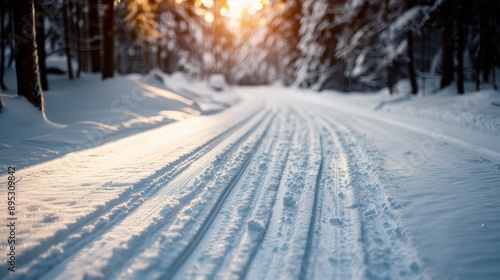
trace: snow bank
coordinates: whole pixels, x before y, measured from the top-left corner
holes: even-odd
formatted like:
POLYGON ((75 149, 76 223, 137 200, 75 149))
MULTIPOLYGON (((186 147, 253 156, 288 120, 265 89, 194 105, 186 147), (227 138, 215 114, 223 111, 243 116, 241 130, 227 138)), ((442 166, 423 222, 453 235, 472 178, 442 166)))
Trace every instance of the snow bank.
MULTIPOLYGON (((204 93, 201 98, 171 91, 164 83, 163 78, 173 85, 182 85, 186 92, 192 88, 182 75, 169 76, 156 72, 145 75, 136 74, 117 77, 102 81, 100 75, 82 75, 80 79, 70 80, 64 75, 49 75, 49 90, 44 92, 45 108, 47 120, 43 119, 41 114, 23 98, 15 96, 15 77, 14 68, 7 69, 6 80, 10 90, 2 94, 6 107, 4 113, 0 115, 0 129, 9 133, 2 133, 0 140, 0 165, 8 165, 15 161, 19 168, 78 150, 90 148, 118 138, 127 136, 137 132, 175 121, 179 121, 203 114, 218 112, 232 105, 234 101, 223 102, 212 98, 213 90, 197 85, 196 90, 204 93)), ((49 60, 49 65, 66 70, 61 60, 49 60)))
POLYGON ((176 72, 170 75, 159 72, 155 72, 155 75, 166 88, 195 101, 199 106, 202 111, 206 114, 211 114, 222 110, 234 105, 238 104, 241 100, 240 96, 236 93, 234 89, 228 86, 223 77, 217 77, 220 75, 214 75, 207 82, 203 81, 197 81, 189 79, 183 74, 179 72, 176 72), (224 90, 222 91, 218 90, 215 86, 219 86, 224 90))
POLYGON ((335 103, 340 103, 349 106, 353 106, 370 110, 374 110, 400 118, 405 117, 417 120, 425 120, 440 123, 445 126, 448 126, 455 130, 459 129, 491 136, 496 137, 500 137, 500 120, 499 107, 494 104, 500 104, 500 91, 496 91, 492 89, 485 89, 478 91, 474 91, 474 83, 466 83, 466 94, 460 95, 456 94, 456 85, 453 84, 443 90, 436 90, 433 81, 428 82, 425 92, 420 92, 415 96, 409 94, 409 82, 403 79, 396 87, 397 92, 391 96, 386 88, 376 93, 355 93, 343 94, 333 91, 328 91, 329 99, 333 99, 335 103))

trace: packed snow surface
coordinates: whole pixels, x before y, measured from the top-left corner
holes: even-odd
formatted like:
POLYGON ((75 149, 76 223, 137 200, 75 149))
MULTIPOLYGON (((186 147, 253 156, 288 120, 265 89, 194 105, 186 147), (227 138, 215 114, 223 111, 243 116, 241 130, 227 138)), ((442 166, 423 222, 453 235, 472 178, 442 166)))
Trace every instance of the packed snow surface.
MULTIPOLYGON (((47 98, 47 114, 52 124, 27 117, 28 128, 21 123, 12 128, 0 114, 0 164, 5 168, 0 181, 4 206, 8 165, 18 165, 16 191, 17 212, 16 245, 18 260, 15 273, 9 272, 5 261, 8 245, 2 239, 0 279, 400 279, 500 279, 500 106, 500 92, 491 90, 455 97, 445 93, 424 97, 390 96, 384 93, 370 95, 306 92, 275 87, 245 87, 226 89, 232 92, 211 92, 206 85, 175 84, 176 79, 158 74, 161 85, 146 82, 140 77, 124 77, 120 84, 127 89, 112 97, 95 96, 116 92, 110 82, 96 83, 81 89, 94 98, 108 98, 105 107, 137 86, 137 98, 143 98, 145 108, 123 108, 129 117, 120 120, 116 113, 75 94, 76 86, 63 95, 63 88, 47 98), (60 146, 86 140, 80 133, 90 127, 102 129, 102 141, 67 153, 60 146), (155 118, 163 109, 190 114, 166 125, 155 118), (76 98, 75 109, 51 109, 51 97, 55 101, 76 98), (3 134, 8 126, 14 135, 3 134)), ((21 108, 25 101, 14 99, 6 101, 8 106, 21 108)), ((6 221, 6 209, 2 205, 2 222, 6 221)), ((1 227, 1 236, 7 237, 7 227, 1 227)))

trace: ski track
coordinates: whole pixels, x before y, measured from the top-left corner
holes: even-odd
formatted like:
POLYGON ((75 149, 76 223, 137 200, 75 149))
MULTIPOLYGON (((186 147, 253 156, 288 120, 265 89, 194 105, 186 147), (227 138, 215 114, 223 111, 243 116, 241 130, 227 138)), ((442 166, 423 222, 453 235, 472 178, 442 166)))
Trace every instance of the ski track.
MULTIPOLYGON (((68 275, 64 274, 61 278, 76 277, 70 273, 75 272, 79 273, 82 271, 70 269, 94 257, 97 261, 91 264, 93 270, 85 271, 85 278, 100 278, 116 274, 116 266, 122 262, 139 247, 142 240, 149 240, 154 233, 162 230, 161 224, 175 215, 184 204, 181 202, 199 201, 198 192, 203 193, 204 180, 211 178, 214 167, 220 162, 228 159, 235 147, 239 147, 240 141, 246 138, 259 124, 262 118, 269 118, 269 114, 262 114, 242 124, 244 129, 236 132, 231 128, 229 132, 229 138, 222 137, 220 146, 230 145, 229 148, 216 149, 209 143, 207 149, 201 149, 203 155, 196 161, 196 157, 190 160, 185 160, 178 173, 183 171, 183 167, 189 166, 185 174, 181 174, 172 181, 164 177, 174 177, 167 173, 163 177, 168 183, 160 183, 158 191, 152 195, 146 196, 140 206, 115 220, 105 218, 105 223, 111 223, 111 227, 95 233, 97 237, 92 241, 85 244, 85 248, 79 250, 78 255, 70 257, 70 263, 63 263, 65 271, 68 275), (115 238, 125 232, 131 237, 125 242, 115 238), (208 161, 203 157, 211 157, 214 163, 207 166, 201 163, 208 161), (194 180, 195 184, 191 184, 194 180)), ((47 279, 55 279, 49 272, 47 279)), ((58 273, 57 267, 53 270, 58 273)), ((212 143, 217 145, 219 141, 212 143)))
POLYGON ((79 220, 68 229, 59 231, 51 238, 45 242, 33 247, 26 251, 23 259, 26 263, 33 262, 24 269, 29 272, 28 277, 40 277, 39 273, 42 273, 58 263, 93 240, 92 236, 105 232, 125 218, 128 214, 136 209, 146 200, 158 194, 162 189, 163 182, 168 181, 182 172, 192 163, 199 159, 211 150, 238 129, 248 122, 251 117, 248 117, 227 130, 219 134, 202 145, 183 155, 155 173, 137 184, 134 188, 130 188, 123 192, 116 198, 107 202, 105 206, 79 220), (37 258, 50 259, 52 261, 41 263, 35 259, 37 258), (135 188, 140 191, 134 192, 135 188), (61 242, 56 242, 59 240, 65 240, 61 242))
POLYGON ((245 115, 214 132, 195 134, 188 144, 180 142, 168 152, 163 166, 89 213, 85 214, 50 237, 26 249, 21 257, 25 263, 15 276, 19 279, 386 279, 428 279, 427 273, 409 234, 400 219, 398 209, 402 206, 384 189, 391 178, 383 168, 385 157, 356 124, 371 125, 364 117, 349 116, 358 120, 353 122, 341 112, 312 102, 268 98, 245 115), (196 136, 205 137, 201 142, 196 136))
POLYGON ((391 279, 404 277, 406 279, 417 279, 426 278, 425 274, 420 272, 422 265, 417 253, 405 233, 405 229, 401 224, 396 210, 398 206, 389 195, 385 193, 383 180, 384 172, 382 162, 383 158, 375 148, 362 142, 368 140, 346 124, 340 124, 337 120, 341 118, 325 111, 324 116, 328 117, 330 123, 337 126, 336 133, 350 158, 352 179, 349 187, 353 188, 353 193, 355 197, 355 203, 349 207, 356 208, 359 217, 361 238, 364 256, 364 262, 366 266, 365 277, 372 279, 391 279))
MULTIPOLYGON (((187 272, 188 278, 193 278, 197 277, 206 278, 217 276, 219 278, 241 277, 244 273, 246 262, 237 258, 250 256, 244 250, 250 250, 249 246, 254 246, 253 250, 257 249, 255 245, 265 228, 265 221, 258 217, 249 217, 256 204, 263 200, 269 201, 267 192, 272 190, 272 183, 265 191, 260 184, 266 179, 270 169, 278 176, 283 170, 282 150, 287 149, 281 138, 288 134, 282 133, 283 125, 283 115, 276 118, 268 133, 268 138, 273 140, 262 143, 243 174, 243 179, 238 182, 233 193, 228 200, 239 199, 241 204, 226 204, 222 207, 221 214, 217 217, 210 233, 206 235, 207 244, 200 252, 192 269, 187 272), (251 238, 252 242, 243 245, 239 248, 232 250, 232 246, 237 239, 241 239, 244 234, 245 238, 251 238), (224 267, 228 272, 219 272, 225 259, 232 261, 224 267), (279 149, 272 157, 268 157, 275 149, 279 149), (232 269, 228 269, 227 265, 233 265, 232 269)), ((267 213, 266 209, 261 209, 261 213, 267 213)))

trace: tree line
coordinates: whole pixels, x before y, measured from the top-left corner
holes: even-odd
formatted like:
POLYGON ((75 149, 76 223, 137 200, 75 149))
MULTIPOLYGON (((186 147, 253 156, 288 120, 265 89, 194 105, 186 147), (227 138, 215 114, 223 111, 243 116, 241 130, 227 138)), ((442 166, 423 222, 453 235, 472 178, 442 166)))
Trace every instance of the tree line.
POLYGON ((445 88, 455 81, 458 93, 464 93, 464 81, 475 81, 476 89, 489 82, 496 87, 495 70, 500 64, 500 2, 495 0, 410 0, 406 1, 386 0, 261 0, 262 8, 252 12, 246 11, 237 19, 223 15, 229 7, 226 1, 170 0, 2 0, 0 8, 1 23, 0 86, 4 89, 4 68, 16 65, 18 92, 43 112, 43 91, 48 89, 47 73, 57 69, 47 69, 45 61, 47 56, 58 54, 66 57, 68 79, 78 78, 82 72, 101 73, 103 79, 112 78, 115 72, 124 73, 137 72, 145 74, 156 67, 168 73, 181 70, 191 77, 203 79, 215 73, 223 74, 230 83, 252 85, 280 82, 284 85, 318 89, 368 90, 386 87, 392 92, 399 79, 406 78, 410 81, 412 94, 419 92, 417 80, 431 74, 439 77, 439 88, 445 88))
POLYGON ((321 87, 324 81, 330 79, 330 83, 339 88, 345 87, 350 81, 371 88, 388 87, 391 93, 396 82, 402 78, 409 78, 411 86, 411 92, 416 94, 418 90, 417 76, 424 76, 429 73, 440 76, 439 88, 444 88, 456 80, 457 92, 464 93, 464 79, 476 80, 476 90, 480 89, 481 83, 493 83, 496 88, 494 68, 500 65, 500 2, 493 0, 468 1, 464 0, 410 0, 406 1, 384 0, 334 1, 322 0, 314 1, 304 1, 306 15, 301 21, 313 23, 302 26, 302 41, 307 40, 301 49, 304 54, 297 83, 307 87, 316 84, 321 87), (311 49, 311 44, 321 51, 311 49))

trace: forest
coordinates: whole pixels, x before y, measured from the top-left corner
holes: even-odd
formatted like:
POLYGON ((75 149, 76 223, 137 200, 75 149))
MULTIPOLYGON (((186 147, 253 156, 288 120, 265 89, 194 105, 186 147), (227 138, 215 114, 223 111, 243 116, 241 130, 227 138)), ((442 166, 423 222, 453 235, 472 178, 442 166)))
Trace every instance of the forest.
POLYGON ((317 90, 330 89, 345 91, 369 91, 387 87, 392 92, 395 84, 401 79, 409 79, 412 93, 419 93, 418 86, 433 78, 439 79, 439 88, 447 87, 455 81, 457 94, 465 93, 464 81, 473 81, 477 91, 485 84, 492 84, 496 89, 495 68, 500 66, 500 2, 493 0, 412 0, 406 1, 384 0, 173 0, 29 0, 23 1, 1 0, 1 44, 0 81, 2 89, 6 89, 4 82, 4 69, 16 66, 18 93, 43 112, 43 91, 48 90, 47 73, 63 72, 59 69, 46 68, 45 61, 49 55, 66 56, 68 79, 78 79, 82 73, 102 73, 102 79, 112 78, 117 73, 147 73, 153 69, 159 69, 167 73, 179 71, 194 79, 203 80, 214 74, 223 74, 229 84, 252 85, 279 84, 317 90))

